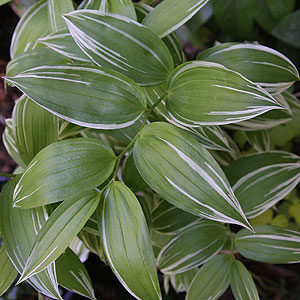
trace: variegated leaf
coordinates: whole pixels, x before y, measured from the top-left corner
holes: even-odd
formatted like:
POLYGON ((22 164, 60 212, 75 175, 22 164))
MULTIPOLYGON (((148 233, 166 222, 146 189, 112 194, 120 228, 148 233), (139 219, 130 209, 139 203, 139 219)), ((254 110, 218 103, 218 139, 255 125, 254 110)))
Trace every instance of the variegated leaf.
POLYGON ((174 274, 170 275, 170 281, 173 287, 177 293, 182 292, 187 292, 188 289, 197 273, 199 269, 197 268, 195 268, 188 271, 182 273, 174 274))
POLYGON ((238 72, 250 80, 265 88, 270 92, 279 93, 289 88, 294 82, 299 80, 299 74, 294 64, 285 56, 279 52, 263 45, 246 43, 238 44, 240 43, 225 43, 216 46, 205 51, 200 54, 197 59, 205 61, 209 61, 222 64, 229 69, 238 72))
POLYGON ((160 291, 154 257, 146 221, 139 203, 134 194, 125 185, 120 182, 115 181, 103 192, 102 206, 99 210, 99 230, 101 234, 102 242, 106 257, 111 268, 119 280, 129 293, 137 299, 146 300, 162 299, 160 291))
POLYGON ((219 64, 202 61, 193 61, 184 64, 176 68, 170 75, 167 84, 167 89, 166 106, 171 117, 177 122, 185 126, 196 127, 200 125, 221 125, 240 122, 244 120, 248 120, 273 109, 282 109, 282 107, 270 94, 260 87, 247 79, 238 73, 230 70, 219 64))
POLYGON ((150 187, 166 200, 172 204, 195 215, 204 217, 216 221, 237 224, 250 228, 249 224, 222 170, 208 151, 189 134, 183 130, 166 123, 156 122, 148 125, 142 130, 134 146, 134 160, 137 168, 143 178, 150 187))
POLYGON ((23 281, 40 272, 50 265, 54 261, 66 250, 73 239, 79 232, 98 206, 100 198, 100 194, 95 191, 85 191, 71 196, 60 204, 54 211, 46 222, 42 227, 37 236, 28 258, 19 282, 23 281))
POLYGON ((236 300, 259 300, 259 296, 254 282, 251 275, 243 264, 243 263, 237 260, 236 260, 232 263, 230 271, 230 283, 231 289, 236 300))
POLYGON ((259 152, 268 151, 270 150, 270 132, 267 130, 263 130, 259 131, 245 131, 243 132, 245 135, 247 139, 250 144, 255 150, 259 152))
POLYGON ((277 264, 296 263, 300 263, 300 233, 286 229, 267 225, 265 226, 255 226, 254 228, 255 234, 247 230, 242 230, 238 232, 235 238, 235 243, 238 251, 244 256, 252 260, 269 263, 277 264))
POLYGON ((192 269, 202 264, 203 264, 217 254, 223 247, 227 239, 227 231, 224 225, 207 220, 200 220, 198 223, 192 224, 177 234, 161 251, 157 259, 157 264, 162 272, 168 274, 181 273, 192 269))
POLYGON ((290 153, 278 151, 268 151, 244 156, 240 157, 224 169, 233 187, 233 189, 245 213, 248 218, 253 218, 261 214, 286 196, 291 191, 296 187, 300 180, 300 157, 290 153))
POLYGON ((75 41, 85 54, 93 60, 96 64, 113 69, 129 77, 139 84, 144 85, 156 85, 165 81, 169 73, 173 68, 173 62, 172 57, 168 49, 165 45, 150 29, 131 19, 118 15, 111 14, 93 10, 80 10, 65 15, 66 22, 75 41))
POLYGON ((88 249, 80 239, 79 239, 77 235, 72 241, 69 246, 69 247, 76 255, 83 264, 87 259, 88 259, 90 251, 88 249))
POLYGON ((164 37, 177 29, 194 16, 209 0, 164 0, 158 5, 154 9, 143 21, 143 24, 148 27, 158 35, 161 37, 164 37))
POLYGON ((78 5, 78 9, 90 9, 103 11, 107 11, 108 9, 108 0, 83 0, 79 6, 78 5))
POLYGON ((121 74, 108 69, 94 66, 83 66, 65 65, 63 66, 43 66, 28 70, 14 77, 7 77, 6 79, 15 85, 27 95, 31 99, 52 113, 66 120, 81 126, 100 129, 113 129, 126 127, 132 124, 139 118, 146 108, 146 103, 142 90, 135 82, 121 74))
POLYGON ((42 205, 62 201, 82 191, 88 191, 98 186, 106 180, 113 170, 115 163, 115 156, 111 148, 99 140, 86 138, 74 138, 51 144, 39 152, 31 162, 25 171, 17 185, 14 192, 14 206, 24 208, 41 206, 42 205))
POLYGON ((134 6, 132 0, 108 0, 108 11, 114 14, 119 14, 134 20, 137 20, 137 18, 134 6))

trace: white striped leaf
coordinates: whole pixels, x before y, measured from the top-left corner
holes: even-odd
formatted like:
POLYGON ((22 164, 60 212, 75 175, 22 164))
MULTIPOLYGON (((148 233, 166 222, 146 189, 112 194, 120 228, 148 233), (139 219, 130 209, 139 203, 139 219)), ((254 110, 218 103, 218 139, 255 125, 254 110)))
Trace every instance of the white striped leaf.
POLYGON ((285 56, 279 52, 263 45, 247 43, 224 43, 209 49, 201 53, 197 58, 198 60, 209 61, 221 64, 228 68, 241 74, 251 81, 256 83, 270 92, 279 93, 289 88, 294 82, 299 80, 299 74, 294 64, 285 56))
POLYGON ((173 287, 177 293, 181 291, 187 292, 188 289, 197 273, 199 269, 197 268, 195 268, 188 271, 182 273, 174 274, 170 275, 170 280, 172 284, 173 287))
POLYGON ((88 191, 98 186, 106 180, 113 170, 115 163, 115 156, 111 148, 99 140, 86 138, 73 138, 51 144, 38 153, 28 166, 17 185, 14 192, 14 206, 24 208, 35 207, 64 200, 82 191, 88 191))
POLYGON ((90 299, 96 299, 94 293, 92 283, 89 275, 84 265, 80 260, 76 254, 68 247, 65 252, 56 260, 56 265, 57 269, 56 271, 59 284, 67 289, 72 291, 78 294, 86 297, 90 299))
POLYGON ((255 150, 259 152, 268 151, 270 150, 270 132, 267 130, 261 130, 259 131, 245 131, 243 132, 245 136, 250 144, 255 150))
POLYGON ((259 300, 259 296, 254 282, 251 275, 243 264, 243 263, 237 260, 236 260, 232 263, 230 271, 230 283, 231 289, 236 300, 259 300))
MULTIPOLYGON (((81 50, 75 42, 73 38, 67 29, 64 29, 57 31, 40 39, 39 38, 39 43, 45 45, 51 49, 64 56, 73 60, 82 62, 91 63, 91 61, 81 50)), ((57 63, 57 65, 61 64, 62 63, 57 63)), ((7 74, 7 76, 12 76, 8 74, 7 74)), ((46 64, 49 65, 49 63, 46 64)))
POLYGON ((224 225, 207 220, 200 220, 200 221, 187 227, 176 235, 161 251, 157 259, 157 264, 162 272, 168 274, 181 273, 192 269, 202 264, 203 264, 217 254, 223 247, 227 239, 227 231, 224 225))
POLYGON ((108 11, 114 14, 119 14, 134 20, 137 20, 137 18, 134 6, 132 0, 108 0, 108 11))
POLYGON ((198 272, 194 278, 187 292, 185 300, 217 300, 225 291, 229 285, 229 273, 233 258, 232 256, 228 255, 221 254, 216 256, 203 265, 198 272))
POLYGON ((50 216, 39 232, 36 238, 33 246, 31 250, 19 282, 23 281, 32 276, 40 272, 50 265, 54 261, 66 250, 73 239, 79 232, 98 206, 100 198, 100 194, 95 191, 84 191, 71 196, 59 205, 50 216))
POLYGON ((144 85, 156 85, 165 81, 169 73, 173 68, 173 63, 171 54, 161 39, 150 30, 139 23, 123 16, 106 13, 94 10, 80 10, 65 15, 65 19, 68 25, 70 31, 75 41, 88 57, 90 57, 96 64, 113 69, 129 77, 139 84, 144 85))
POLYGON ((166 99, 166 106, 171 117, 177 122, 186 126, 197 127, 200 125, 221 125, 239 122, 253 118, 272 109, 282 109, 282 107, 271 95, 259 86, 250 81, 238 73, 230 70, 219 64, 202 61, 193 61, 184 64, 178 67, 170 74, 167 85, 167 89, 168 95, 166 99))
MULTIPOLYGON (((38 233, 48 217, 45 208, 41 207, 34 209, 21 209, 13 208, 13 191, 18 181, 19 177, 10 180, 5 186, 1 194, 0 201, 0 223, 1 233, 9 258, 20 275, 24 268, 32 246, 38 233)), ((32 277, 27 281, 31 286, 39 292, 53 299, 61 299, 58 289, 55 267, 55 263, 52 263, 47 269, 32 277)))
POLYGON ((153 229, 157 232, 161 234, 166 234, 171 235, 176 234, 185 228, 199 219, 199 218, 176 207, 176 206, 172 205, 166 201, 161 201, 158 206, 156 206, 152 212, 153 229))
POLYGON ((188 133, 170 124, 158 122, 147 125, 142 131, 134 146, 134 160, 137 168, 143 178, 150 187, 166 200, 172 204, 190 213, 216 221, 237 224, 249 228, 250 226, 222 170, 209 152, 188 133))
POLYGON ((117 277, 127 291, 137 299, 146 300, 150 300, 161 299, 161 296, 155 264, 155 260, 147 226, 146 221, 139 203, 134 194, 125 185, 120 182, 113 182, 104 192, 102 202, 102 206, 99 210, 99 230, 101 235, 104 252, 110 266, 117 277))
POLYGON ((185 23, 195 15, 209 0, 165 0, 155 7, 153 11, 149 13, 143 21, 143 24, 148 27, 154 32, 161 37, 164 37, 177 29, 185 23))
POLYGON ((298 232, 272 226, 265 225, 267 226, 255 226, 254 228, 255 234, 247 230, 240 230, 235 237, 235 243, 238 251, 245 257, 257 261, 276 264, 296 263, 300 263, 300 233, 298 232))
POLYGON ((83 0, 79 6, 78 5, 78 9, 90 9, 103 11, 107 11, 108 9, 108 0, 83 0))
POLYGON ((130 79, 119 73, 108 69, 94 66, 83 66, 66 65, 62 66, 44 66, 35 68, 22 73, 14 77, 7 77, 6 79, 15 85, 31 99, 49 111, 61 118, 81 126, 101 129, 113 129, 126 127, 132 124, 139 118, 146 108, 146 102, 145 102, 142 89, 130 79))
POLYGON ((285 92, 281 94, 283 96, 289 107, 291 112, 294 113, 299 111, 300 109, 300 102, 298 98, 294 95, 291 93, 287 91, 285 91, 285 92))
POLYGON ((0 252, 0 267, 1 271, 0 276, 0 296, 2 296, 11 285, 17 277, 18 273, 8 256, 6 250, 4 243, 1 247, 0 252))
POLYGON ((77 235, 72 241, 69 246, 70 250, 71 250, 75 253, 79 260, 83 263, 87 261, 88 257, 90 252, 80 239, 79 239, 77 235))
POLYGON ((276 151, 269 151, 243 156, 239 158, 226 167, 225 171, 233 187, 233 189, 245 213, 248 218, 254 218, 270 208, 283 198, 296 187, 300 180, 300 157, 291 153, 276 151))
POLYGON ((40 37, 45 36, 50 33, 50 28, 48 25, 48 6, 46 0, 41 0, 43 1, 39 1, 30 7, 22 17, 15 28, 11 43, 10 50, 10 55, 11 59, 13 59, 20 54, 36 47, 37 41, 40 37))
POLYGON ((17 102, 13 111, 13 133, 15 137, 15 144, 18 151, 23 162, 28 165, 35 156, 44 148, 50 144, 57 141, 58 139, 59 122, 57 117, 45 110, 23 95, 17 102))

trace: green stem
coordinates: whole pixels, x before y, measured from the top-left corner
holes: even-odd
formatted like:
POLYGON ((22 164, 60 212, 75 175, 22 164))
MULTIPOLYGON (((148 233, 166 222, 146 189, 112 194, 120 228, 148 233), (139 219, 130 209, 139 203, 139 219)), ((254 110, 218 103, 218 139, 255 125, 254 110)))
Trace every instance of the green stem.
POLYGON ((231 239, 231 245, 230 249, 231 248, 230 250, 232 255, 234 255, 234 237, 232 231, 230 230, 230 226, 231 225, 227 224, 227 229, 231 239))
POLYGON ((14 174, 0 173, 0 177, 4 177, 11 178, 15 177, 17 175, 14 174))

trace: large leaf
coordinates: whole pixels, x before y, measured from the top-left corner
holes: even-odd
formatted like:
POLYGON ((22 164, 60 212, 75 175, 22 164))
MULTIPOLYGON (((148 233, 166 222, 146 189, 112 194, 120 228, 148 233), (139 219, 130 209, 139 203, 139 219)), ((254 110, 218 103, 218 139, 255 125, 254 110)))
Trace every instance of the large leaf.
POLYGON ((179 123, 187 126, 196 127, 200 125, 218 125, 234 123, 253 118, 263 113, 273 109, 282 109, 281 105, 269 94, 263 89, 236 72, 230 70, 219 64, 203 61, 193 61, 184 64, 178 67, 170 74, 167 85, 168 95, 166 99, 166 105, 172 118, 179 123))
POLYGON ((243 44, 235 43, 225 43, 216 46, 205 51, 200 54, 196 59, 218 63, 219 63, 231 70, 238 72, 250 80, 265 88, 270 92, 281 92, 285 90, 294 83, 292 82, 299 80, 299 74, 295 66, 286 56, 275 50, 258 44, 242 43, 243 44))
POLYGON ((232 263, 230 271, 230 283, 231 289, 236 300, 259 300, 259 296, 254 282, 251 275, 243 264, 243 263, 237 260, 236 260, 232 263))
POLYGON ((300 263, 300 233, 282 228, 267 225, 265 226, 254 226, 255 234, 247 230, 242 230, 238 232, 235 238, 235 243, 238 251, 244 256, 252 260, 269 263, 279 264, 294 263, 300 263))
POLYGON ((163 273, 171 274, 174 273, 181 273, 192 269, 206 262, 218 253, 223 247, 227 239, 227 231, 224 225, 207 220, 200 220, 198 223, 190 225, 178 234, 162 249, 157 259, 157 263, 163 273))
POLYGON ((113 182, 104 192, 102 202, 102 206, 99 210, 99 228, 101 235, 104 250, 109 264, 115 274, 127 291, 137 299, 150 300, 161 299, 161 297, 153 252, 146 221, 139 203, 135 196, 125 185, 120 182, 113 182))
MULTIPOLYGON (((9 258, 20 275, 23 271, 25 264, 35 240, 36 236, 48 217, 44 208, 29 209, 23 210, 24 209, 13 208, 13 192, 19 178, 11 179, 5 186, 1 194, 0 201, 0 223, 1 233, 9 258)), ((47 269, 32 277, 26 281, 41 293, 51 298, 57 299, 61 299, 58 289, 55 268, 55 263, 52 263, 47 269)))
POLYGON ((149 186, 166 200, 172 204, 195 215, 222 222, 238 224, 249 228, 249 224, 223 172, 209 152, 188 133, 170 124, 157 122, 148 125, 142 130, 134 147, 134 160, 138 170, 149 186))
POLYGON ((270 208, 283 198, 296 187, 300 180, 300 157, 290 153, 278 151, 268 151, 244 156, 240 157, 224 169, 233 187, 233 189, 245 213, 248 218, 254 218, 270 208))
POLYGON ((43 1, 39 1, 30 7, 23 16, 18 23, 13 35, 10 48, 10 55, 12 59, 26 51, 32 49, 36 47, 37 40, 41 37, 47 35, 50 31, 48 24, 48 6, 46 0, 41 0, 43 1))
POLYGON ((18 274, 18 273, 8 256, 6 250, 5 245, 2 245, 0 251, 0 266, 1 270, 0 277, 0 296, 5 293, 5 292, 15 280, 18 274))
POLYGON ((99 140, 84 138, 74 138, 51 144, 38 153, 38 155, 34 158, 25 171, 17 185, 14 192, 14 206, 25 208, 39 206, 50 203, 62 201, 82 191, 87 191, 96 187, 105 181, 111 173, 115 164, 115 156, 111 148, 99 140))
POLYGON ((43 226, 37 236, 28 258, 19 282, 23 281, 43 270, 59 257, 68 247, 73 239, 79 232, 97 207, 100 199, 100 194, 95 191, 84 191, 72 196, 63 202, 57 207, 43 226))
POLYGON ((213 258, 201 267, 197 274, 194 278, 187 292, 185 300, 214 300, 218 299, 225 291, 229 285, 229 273, 231 264, 233 259, 232 256, 221 254, 223 255, 218 255, 213 258))
POLYGON ((58 140, 58 131, 59 127, 58 118, 36 104, 25 96, 23 95, 16 104, 13 111, 13 131, 15 139, 15 144, 18 151, 23 162, 28 165, 33 158, 45 147, 58 140))
POLYGON ((110 13, 122 15, 131 19, 136 20, 137 18, 134 6, 132 0, 108 0, 108 9, 110 13))
POLYGON ((109 14, 94 10, 80 10, 64 15, 71 34, 78 45, 84 52, 89 57, 97 64, 106 67, 113 69, 129 77, 141 85, 155 85, 165 81, 169 73, 173 68, 173 63, 172 56, 163 42, 149 29, 133 20, 119 15, 109 14))
POLYGON ((174 31, 181 26, 195 15, 209 0, 164 0, 151 11, 146 17, 143 21, 143 24, 148 27, 157 34, 161 37, 163 37, 174 31))
POLYGON ((146 103, 143 96, 143 92, 140 87, 128 78, 114 71, 99 67, 93 66, 44 66, 35 68, 22 73, 14 77, 7 77, 6 79, 14 84, 30 98, 40 105, 56 115, 66 120, 81 126, 102 129, 113 129, 125 127, 134 123, 141 115, 146 108, 146 103))

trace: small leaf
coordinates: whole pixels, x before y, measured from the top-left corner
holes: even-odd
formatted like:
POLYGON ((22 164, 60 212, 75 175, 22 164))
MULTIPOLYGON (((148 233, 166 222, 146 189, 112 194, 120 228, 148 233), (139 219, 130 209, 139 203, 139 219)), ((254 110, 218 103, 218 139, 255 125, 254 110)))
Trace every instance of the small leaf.
POLYGON ((196 127, 200 125, 221 125, 239 122, 253 118, 263 113, 273 109, 282 109, 282 106, 269 94, 263 89, 250 81, 238 73, 230 70, 219 64, 202 61, 193 61, 184 64, 178 67, 170 74, 167 85, 168 95, 166 99, 166 105, 170 115, 175 121, 185 126, 196 127))
POLYGON ((108 0, 83 0, 79 6, 78 5, 78 9, 90 9, 103 11, 107 11, 108 5, 108 0))
POLYGON ((237 260, 234 260, 231 266, 230 273, 230 283, 231 289, 236 300, 259 300, 259 296, 254 282, 251 275, 243 264, 243 263, 237 260))
POLYGON ((225 226, 208 220, 201 220, 195 224, 192 224, 177 234, 161 251, 157 259, 157 263, 160 268, 161 272, 168 274, 181 273, 192 269, 202 264, 203 264, 217 254, 223 247, 227 239, 227 232, 225 226))
POLYGON ((32 100, 54 114, 66 120, 81 126, 99 129, 113 129, 126 127, 132 124, 139 118, 146 108, 146 102, 145 102, 142 89, 130 79, 114 71, 94 66, 83 66, 65 65, 63 66, 43 66, 28 70, 14 77, 7 77, 6 79, 14 84, 28 96, 32 100))
POLYGON ((221 254, 216 256, 203 265, 198 272, 194 278, 187 292, 185 300, 214 300, 218 299, 225 291, 229 285, 229 273, 231 265, 233 260, 232 256, 228 255, 221 254))
POLYGON ((119 182, 113 182, 104 192, 102 202, 102 206, 99 210, 99 228, 101 235, 104 250, 109 264, 116 276, 128 292, 137 299, 148 300, 161 299, 161 295, 158 280, 154 257, 146 221, 139 203, 134 194, 123 184, 119 182))
POLYGON ((265 226, 255 226, 254 228, 255 234, 247 230, 240 230, 235 237, 235 241, 237 249, 243 256, 249 259, 262 262, 277 264, 296 263, 300 263, 300 233, 286 229, 267 225, 265 226))
POLYGON ((165 81, 169 73, 173 68, 173 63, 171 55, 164 43, 149 29, 137 22, 123 16, 105 13, 93 10, 82 10, 70 13, 65 16, 69 29, 75 41, 85 54, 98 65, 110 68, 119 72, 129 77, 139 84, 144 85, 156 85, 165 81))
POLYGON ((116 14, 122 15, 131 19, 136 20, 137 18, 134 6, 132 2, 132 0, 108 0, 109 8, 109 12, 116 14))
POLYGON ((164 0, 158 5, 154 9, 143 21, 143 24, 148 27, 154 32, 162 38, 169 34, 177 29, 194 16, 209 0, 164 0))
POLYGON ((244 133, 247 139, 250 144, 255 150, 259 152, 268 151, 270 150, 270 132, 267 130, 261 130, 259 131, 244 131, 244 133))
POLYGON ((181 290, 187 292, 188 289, 197 273, 199 269, 197 268, 195 268, 188 271, 172 275, 170 275, 170 280, 172 284, 172 285, 177 293, 180 292, 177 290, 181 290))
POLYGON ((54 143, 41 150, 28 166, 17 185, 14 192, 14 206, 25 208, 31 207, 35 207, 50 203, 62 201, 75 194, 95 188, 106 180, 113 170, 115 163, 115 156, 111 148, 99 140, 84 138, 74 138, 54 143))
POLYGON ((184 210, 197 216, 201 216, 216 221, 238 224, 249 228, 249 224, 224 174, 219 166, 209 152, 191 136, 186 132, 170 124, 157 122, 148 125, 142 130, 134 146, 134 161, 139 172, 148 185, 161 196, 172 204, 184 210))

